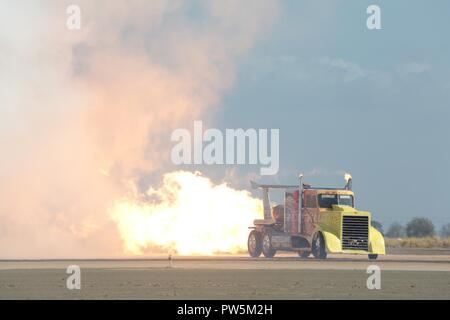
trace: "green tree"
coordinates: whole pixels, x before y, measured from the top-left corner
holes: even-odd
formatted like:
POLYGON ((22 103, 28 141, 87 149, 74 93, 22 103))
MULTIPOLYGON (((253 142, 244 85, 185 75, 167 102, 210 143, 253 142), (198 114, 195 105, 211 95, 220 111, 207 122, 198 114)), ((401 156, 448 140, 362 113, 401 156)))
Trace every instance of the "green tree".
POLYGON ((383 234, 384 234, 383 227, 383 225, 379 222, 375 220, 372 220, 371 223, 372 227, 373 227, 383 234))
POLYGON ((394 222, 389 228, 386 234, 387 237, 392 238, 400 238, 405 236, 405 230, 403 226, 399 223, 398 222, 394 222))
POLYGON ((425 218, 414 218, 407 224, 406 228, 406 232, 408 237, 422 237, 433 236, 435 233, 435 231, 433 223, 429 219, 425 218))
POLYGON ((446 238, 450 237, 450 223, 448 223, 446 224, 441 227, 440 234, 441 237, 446 238))

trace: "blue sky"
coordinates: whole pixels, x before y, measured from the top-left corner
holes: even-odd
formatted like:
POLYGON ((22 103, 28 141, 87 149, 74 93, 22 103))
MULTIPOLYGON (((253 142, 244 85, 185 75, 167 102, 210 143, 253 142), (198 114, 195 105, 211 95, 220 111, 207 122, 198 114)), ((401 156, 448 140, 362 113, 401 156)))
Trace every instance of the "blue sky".
MULTIPOLYGON (((450 27, 450 1, 376 1, 346 0, 342 1, 283 1, 281 16, 262 40, 239 61, 237 68, 237 79, 220 104, 220 113, 216 118, 216 126, 225 128, 280 128, 280 173, 274 180, 294 183, 298 172, 306 173, 307 180, 314 184, 331 185, 342 184, 342 171, 349 171, 353 174, 358 208, 369 210, 386 226, 395 221, 404 223, 414 216, 427 216, 438 226, 449 222, 450 208, 447 186, 450 180, 450 126, 450 38, 448 34, 450 27), (366 26, 366 7, 374 3, 381 7, 382 30, 368 30, 366 26)), ((253 169, 241 168, 242 172, 253 169)))

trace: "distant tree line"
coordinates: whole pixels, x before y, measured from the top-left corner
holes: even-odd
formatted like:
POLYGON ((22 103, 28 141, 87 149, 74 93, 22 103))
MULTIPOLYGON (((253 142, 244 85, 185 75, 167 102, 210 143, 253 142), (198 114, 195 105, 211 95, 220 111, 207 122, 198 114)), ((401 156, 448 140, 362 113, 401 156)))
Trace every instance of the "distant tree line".
MULTIPOLYGON (((372 226, 389 238, 415 237, 419 238, 426 237, 431 237, 436 235, 435 227, 431 220, 426 218, 414 218, 404 226, 397 222, 392 223, 386 232, 384 234, 383 226, 380 222, 373 220, 372 222, 372 226)), ((444 238, 450 237, 450 223, 446 223, 440 230, 439 235, 444 238)))

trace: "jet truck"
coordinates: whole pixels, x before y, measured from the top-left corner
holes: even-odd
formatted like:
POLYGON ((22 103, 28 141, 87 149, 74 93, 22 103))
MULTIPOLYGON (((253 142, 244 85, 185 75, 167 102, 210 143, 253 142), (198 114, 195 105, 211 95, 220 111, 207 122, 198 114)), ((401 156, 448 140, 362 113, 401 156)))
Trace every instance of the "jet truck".
POLYGON ((303 182, 303 175, 299 175, 300 185, 265 185, 250 181, 253 188, 262 190, 263 200, 264 219, 255 219, 248 238, 248 251, 251 257, 258 257, 262 254, 267 258, 273 258, 277 251, 296 251, 301 258, 306 258, 312 253, 316 259, 326 259, 328 253, 344 253, 368 255, 368 259, 377 259, 378 255, 385 255, 385 244, 383 235, 371 225, 372 217, 370 212, 356 210, 355 205, 355 196, 352 190, 352 176, 345 174, 346 185, 342 188, 335 188, 313 187, 303 182), (272 206, 268 194, 271 189, 284 189, 284 204, 272 206))

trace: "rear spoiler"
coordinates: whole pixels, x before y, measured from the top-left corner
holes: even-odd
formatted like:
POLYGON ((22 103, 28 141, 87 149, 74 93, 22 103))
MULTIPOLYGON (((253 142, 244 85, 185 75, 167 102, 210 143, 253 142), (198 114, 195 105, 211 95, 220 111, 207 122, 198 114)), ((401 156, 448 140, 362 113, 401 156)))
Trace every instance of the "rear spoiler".
POLYGON ((254 181, 250 180, 251 186, 254 189, 262 188, 263 189, 278 189, 297 188, 300 186, 298 185, 284 185, 264 184, 260 184, 254 181))

